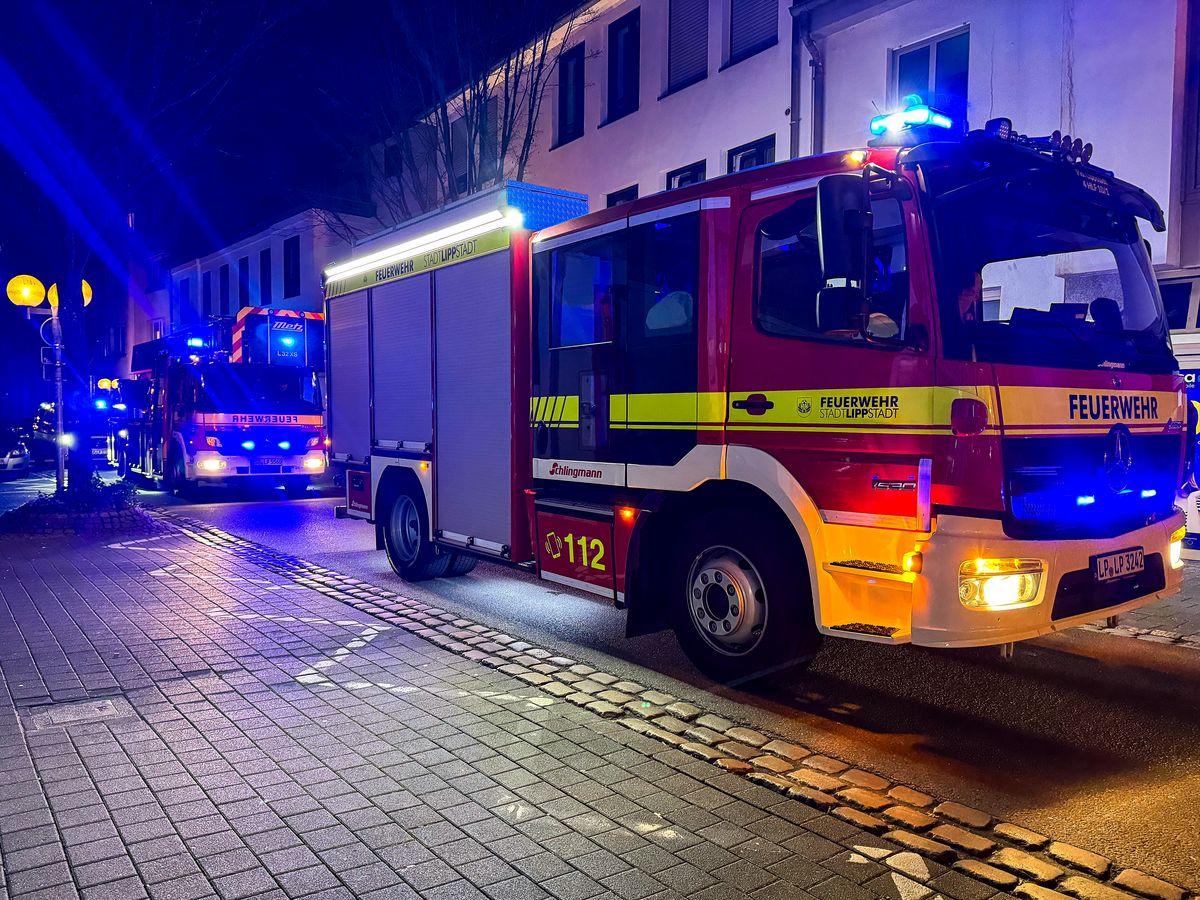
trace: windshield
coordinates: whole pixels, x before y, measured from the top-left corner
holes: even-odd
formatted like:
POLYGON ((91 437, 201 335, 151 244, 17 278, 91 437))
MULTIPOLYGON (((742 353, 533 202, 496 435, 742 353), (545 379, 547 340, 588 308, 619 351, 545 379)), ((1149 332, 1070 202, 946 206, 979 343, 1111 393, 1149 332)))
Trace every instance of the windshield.
POLYGON ((320 414, 319 396, 314 372, 311 368, 249 364, 210 363, 196 368, 198 378, 197 409, 204 412, 263 412, 297 414, 320 414))
POLYGON ((1176 366, 1168 341, 1165 317, 1150 263, 1132 215, 1078 197, 1078 184, 1057 176, 992 177, 983 179, 956 166, 925 174, 934 191, 933 214, 939 261, 939 295, 948 357, 1055 367, 1124 369, 1148 372, 1171 372, 1176 366))

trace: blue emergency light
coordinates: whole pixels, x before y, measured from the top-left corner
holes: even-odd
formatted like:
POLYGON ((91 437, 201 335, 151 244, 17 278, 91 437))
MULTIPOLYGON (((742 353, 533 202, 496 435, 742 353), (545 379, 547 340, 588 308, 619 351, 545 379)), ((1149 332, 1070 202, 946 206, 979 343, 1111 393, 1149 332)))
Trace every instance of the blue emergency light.
POLYGON ((205 343, 203 339, 198 337, 192 337, 187 339, 187 346, 190 348, 201 348, 205 346, 205 343))
POLYGON ((954 122, 950 117, 933 109, 925 104, 917 104, 900 111, 874 117, 869 124, 871 133, 878 136, 887 133, 896 133, 922 126, 933 126, 949 130, 954 127, 954 122))
POLYGON ((255 447, 255 442, 251 440, 246 441, 242 442, 241 447, 246 450, 253 450, 255 447))
POLYGON ((106 410, 108 405, 107 401, 102 398, 97 398, 94 402, 94 407, 98 410, 106 410))
POLYGON ((290 441, 284 440, 278 443, 279 449, 287 451, 291 449, 291 445, 290 441))
POLYGON ((285 336, 280 338, 280 343, 287 347, 292 347, 296 344, 296 339, 291 336, 285 336))

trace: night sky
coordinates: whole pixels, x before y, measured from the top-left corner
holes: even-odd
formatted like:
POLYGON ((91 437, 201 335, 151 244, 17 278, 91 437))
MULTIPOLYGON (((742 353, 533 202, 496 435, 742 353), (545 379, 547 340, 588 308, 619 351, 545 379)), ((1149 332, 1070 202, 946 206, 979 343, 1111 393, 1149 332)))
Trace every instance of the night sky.
MULTIPOLYGON (((6 214, 0 218, 0 284, 19 273, 35 274, 48 286, 59 278, 71 251, 64 234, 77 233, 88 252, 84 272, 97 295, 86 316, 94 342, 124 302, 126 260, 165 254, 168 264, 210 252, 303 208, 368 200, 363 151, 381 136, 384 118, 410 120, 425 108, 410 62, 414 47, 434 47, 453 71, 452 33, 471 28, 488 36, 486 54, 523 41, 531 15, 556 16, 575 0, 529 0, 519 17, 487 0, 442 0, 437 6, 413 6, 414 0, 113 0, 40 0, 7 6, 0 50, 0 181, 6 214), (136 227, 131 239, 126 220, 132 211, 136 227)), ((27 417, 47 389, 35 364, 39 343, 21 310, 0 303, 0 422, 27 417)))

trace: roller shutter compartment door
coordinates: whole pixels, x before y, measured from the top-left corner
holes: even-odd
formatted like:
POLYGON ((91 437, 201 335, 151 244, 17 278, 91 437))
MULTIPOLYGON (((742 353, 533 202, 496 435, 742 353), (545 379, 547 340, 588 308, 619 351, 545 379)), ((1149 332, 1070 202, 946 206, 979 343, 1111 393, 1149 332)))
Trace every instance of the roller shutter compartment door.
POLYGON ((368 318, 368 299, 366 290, 332 299, 328 303, 330 344, 329 348, 330 398, 329 423, 333 457, 339 460, 363 461, 370 455, 370 422, 368 318))
POLYGON ((434 272, 436 350, 434 470, 436 503, 435 528, 453 535, 461 535, 507 546, 511 544, 512 485, 511 436, 511 347, 510 252, 502 251, 434 272))
POLYGON ((373 357, 374 445, 392 448, 399 444, 415 450, 432 441, 432 392, 431 275, 425 274, 373 288, 371 302, 373 357))

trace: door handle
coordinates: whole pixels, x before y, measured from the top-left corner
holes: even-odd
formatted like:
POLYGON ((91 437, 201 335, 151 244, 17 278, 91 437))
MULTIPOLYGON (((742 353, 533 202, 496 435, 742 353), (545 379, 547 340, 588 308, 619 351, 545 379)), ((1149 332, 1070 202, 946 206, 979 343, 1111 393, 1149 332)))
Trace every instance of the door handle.
POLYGON ((758 393, 750 395, 743 400, 734 400, 731 405, 733 409, 742 410, 746 411, 751 415, 763 415, 768 410, 774 408, 774 403, 767 398, 765 394, 758 393))

